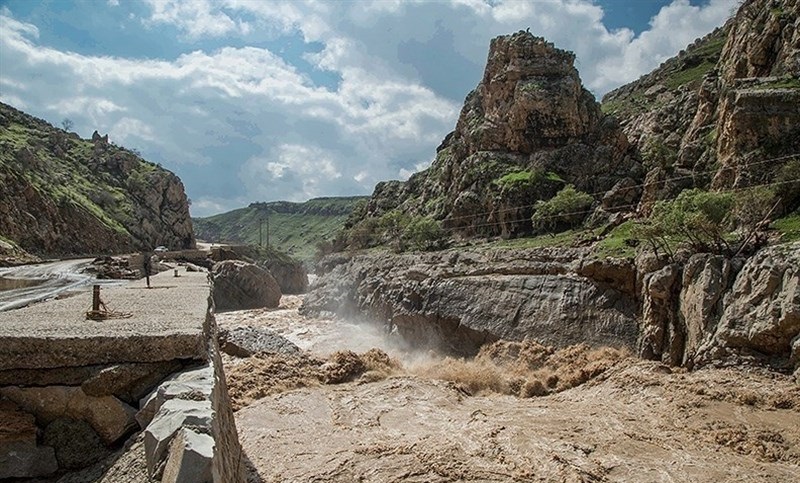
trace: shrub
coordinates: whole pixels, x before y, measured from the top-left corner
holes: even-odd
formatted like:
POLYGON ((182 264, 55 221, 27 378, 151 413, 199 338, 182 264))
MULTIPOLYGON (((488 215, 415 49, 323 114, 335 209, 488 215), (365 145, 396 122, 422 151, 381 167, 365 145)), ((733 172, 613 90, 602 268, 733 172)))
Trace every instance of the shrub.
POLYGON ((543 229, 550 229, 563 227, 570 228, 579 225, 585 218, 588 210, 594 201, 591 195, 577 190, 573 185, 568 185, 547 201, 540 201, 535 204, 534 209, 534 213, 531 218, 534 228, 543 229))
POLYGON ((675 200, 663 200, 656 203, 648 223, 641 225, 637 231, 640 236, 645 239, 653 246, 667 247, 671 238, 677 237, 688 242, 692 249, 697 252, 713 251, 720 253, 730 250, 729 242, 724 237, 731 225, 731 217, 735 199, 731 193, 721 193, 709 192, 697 189, 683 190, 675 200))
POLYGON ((442 248, 444 244, 446 236, 444 231, 441 226, 440 223, 428 217, 415 217, 408 223, 403 236, 410 245, 419 250, 432 250, 442 248))

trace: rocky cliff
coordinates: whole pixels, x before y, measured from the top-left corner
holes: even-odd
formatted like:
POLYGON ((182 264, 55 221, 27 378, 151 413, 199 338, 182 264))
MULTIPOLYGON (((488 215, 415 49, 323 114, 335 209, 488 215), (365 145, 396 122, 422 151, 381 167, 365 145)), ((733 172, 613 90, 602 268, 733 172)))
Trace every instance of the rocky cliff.
MULTIPOLYGON (((649 190, 644 199, 645 205, 656 199, 670 197, 685 187, 735 188, 789 180, 800 170, 798 135, 800 126, 800 4, 797 0, 748 0, 741 4, 736 14, 721 28, 694 43, 654 71, 634 82, 608 93, 603 99, 603 110, 619 117, 627 136, 640 152, 646 169, 649 190), (677 182, 667 178, 681 178, 677 182)), ((798 201, 796 197, 785 201, 786 209, 794 207, 798 201)))
POLYGON ((491 43, 485 72, 477 88, 468 95, 454 131, 444 139, 430 168, 414 175, 406 182, 387 182, 378 185, 366 209, 366 216, 377 216, 396 208, 408 213, 428 215, 443 221, 444 225, 469 234, 498 234, 511 235, 531 231, 532 203, 550 198, 567 184, 573 184, 580 190, 601 195, 625 178, 640 179, 643 174, 637 159, 615 119, 602 113, 592 94, 583 87, 574 63, 574 54, 558 49, 543 39, 522 31, 511 35, 496 37, 491 43))
MULTIPOLYGON (((525 235, 534 202, 550 197, 567 182, 593 195, 593 208, 611 212, 616 207, 646 218, 656 200, 673 198, 686 188, 730 189, 772 183, 785 211, 795 209, 800 201, 800 131, 800 83, 799 0, 747 0, 725 26, 701 39, 648 75, 607 95, 602 108, 622 120, 622 130, 612 116, 604 115, 581 85, 570 54, 524 32, 493 39, 483 80, 467 98, 455 131, 445 138, 431 167, 406 181, 380 183, 363 212, 368 219, 394 210, 434 217, 462 234, 525 235)), ((486 244, 431 254, 341 254, 322 260, 322 276, 302 309, 309 313, 329 312, 377 321, 415 346, 464 355, 474 354, 480 345, 499 339, 535 339, 558 347, 581 342, 626 347, 642 357, 685 367, 749 360, 787 371, 800 369, 800 272, 800 241, 756 249, 723 250, 726 254, 697 253, 679 248, 679 240, 665 240, 670 256, 658 258, 631 236, 631 223, 559 238, 572 246, 519 249, 486 244), (628 258, 607 258, 602 246, 629 246, 628 258)))
POLYGON ((195 244, 186 196, 180 179, 172 173, 142 159, 132 152, 109 143, 107 136, 94 135, 92 140, 82 139, 4 104, 0 104, 0 196, 3 200, 0 210, 0 235, 32 253, 50 256, 107 253, 149 249, 162 245, 175 249, 190 248, 195 244))
POLYGON ((635 260, 589 258, 587 249, 544 248, 496 250, 476 249, 390 256, 378 254, 329 256, 320 266, 325 272, 305 301, 302 311, 312 314, 329 312, 379 323, 417 349, 434 349, 458 355, 474 355, 481 345, 501 339, 512 340, 532 339, 559 347, 580 343, 626 347, 641 357, 689 367, 721 362, 749 360, 789 371, 800 368, 800 241, 764 249, 749 259, 704 254, 684 255, 669 263, 644 253, 635 260))

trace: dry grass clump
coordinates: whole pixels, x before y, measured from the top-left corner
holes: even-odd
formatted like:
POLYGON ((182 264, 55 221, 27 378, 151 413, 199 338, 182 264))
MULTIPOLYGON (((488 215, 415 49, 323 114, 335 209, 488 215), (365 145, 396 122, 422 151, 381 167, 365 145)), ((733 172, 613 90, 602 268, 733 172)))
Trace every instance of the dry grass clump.
POLYGON ((498 341, 483 348, 473 360, 447 358, 441 361, 415 370, 419 375, 452 381, 460 385, 471 394, 491 392, 527 397, 541 396, 565 390, 582 384, 598 376, 629 355, 626 351, 608 347, 596 348, 581 344, 557 350, 533 341, 514 342, 498 341))

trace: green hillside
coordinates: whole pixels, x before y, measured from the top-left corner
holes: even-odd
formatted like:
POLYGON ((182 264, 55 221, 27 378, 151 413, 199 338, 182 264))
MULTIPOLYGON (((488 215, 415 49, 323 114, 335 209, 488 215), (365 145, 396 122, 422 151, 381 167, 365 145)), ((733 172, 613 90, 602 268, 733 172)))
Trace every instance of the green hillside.
POLYGON ((267 245, 267 237, 271 246, 303 261, 310 261, 314 256, 317 243, 326 239, 332 239, 341 228, 354 206, 360 202, 364 202, 369 197, 328 197, 312 199, 303 203, 284 202, 253 203, 247 207, 204 218, 193 218, 193 224, 197 238, 210 242, 226 242, 258 245, 260 240, 263 245, 267 245), (262 235, 259 240, 259 229, 262 235))
POLYGON ((0 220, 0 236, 13 241, 25 250, 42 255, 115 253, 163 245, 178 248, 194 246, 187 201, 182 183, 174 174, 142 158, 136 153, 116 145, 95 132, 92 139, 84 139, 0 102, 0 197, 3 201, 0 220))

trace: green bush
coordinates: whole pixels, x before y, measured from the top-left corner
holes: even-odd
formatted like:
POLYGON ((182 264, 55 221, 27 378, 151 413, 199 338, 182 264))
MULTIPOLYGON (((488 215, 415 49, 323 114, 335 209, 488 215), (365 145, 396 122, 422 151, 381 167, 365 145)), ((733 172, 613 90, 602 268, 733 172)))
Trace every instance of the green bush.
POLYGON ((585 219, 588 210, 594 201, 591 195, 577 190, 573 185, 568 185, 549 200, 537 202, 534 207, 534 213, 531 218, 534 228, 541 230, 564 228, 571 228, 577 226, 585 219))
POLYGON ((429 217, 414 217, 408 224, 404 232, 403 237, 411 246, 419 250, 433 250, 442 248, 445 245, 446 235, 439 222, 429 217))
POLYGON ((719 253, 731 250, 725 235, 730 227, 734 205, 734 196, 730 193, 721 193, 709 192, 699 189, 692 189, 681 192, 676 199, 658 201, 648 223, 638 226, 637 233, 649 242, 656 252, 658 247, 668 249, 671 240, 677 238, 688 243, 695 252, 713 251, 719 253))

